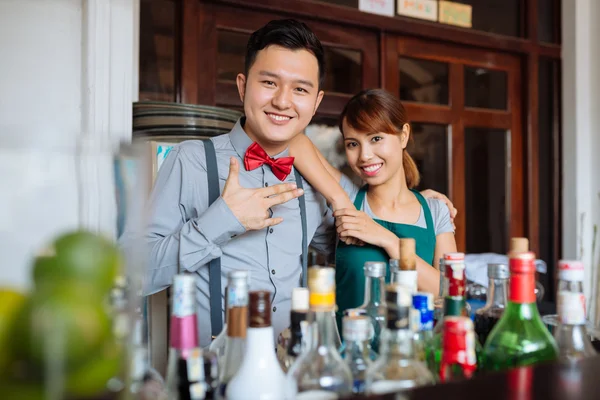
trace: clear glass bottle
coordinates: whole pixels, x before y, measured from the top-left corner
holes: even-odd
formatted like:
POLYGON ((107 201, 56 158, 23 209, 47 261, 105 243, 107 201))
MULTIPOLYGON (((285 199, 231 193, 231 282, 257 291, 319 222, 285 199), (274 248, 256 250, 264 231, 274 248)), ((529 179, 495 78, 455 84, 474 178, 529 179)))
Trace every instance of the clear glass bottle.
POLYGON ((372 361, 371 357, 370 340, 372 325, 368 316, 347 316, 343 318, 343 328, 345 347, 343 356, 344 360, 350 369, 353 379, 353 393, 357 394, 364 393, 365 389, 365 377, 366 369, 371 365, 372 361))
POLYGON ((475 372, 477 368, 475 346, 475 339, 473 323, 470 318, 459 316, 450 316, 444 318, 443 339, 443 349, 439 377, 440 382, 456 381, 471 378, 475 372))
POLYGON ((245 351, 246 337, 246 333, 248 325, 248 304, 249 282, 249 271, 238 270, 230 272, 228 276, 228 283, 226 291, 227 313, 227 335, 225 339, 224 353, 220 361, 219 392, 220 396, 224 396, 227 384, 237 372, 241 365, 240 361, 243 357, 245 351))
POLYGON ((134 322, 133 337, 133 345, 131 350, 130 381, 129 392, 132 398, 139 400, 162 400, 166 390, 165 383, 161 375, 153 368, 150 365, 148 354, 148 345, 143 333, 144 331, 142 318, 138 317, 134 322))
POLYGON ((420 361, 426 362, 427 348, 430 346, 433 335, 433 295, 430 293, 422 292, 413 293, 413 310, 416 311, 417 319, 412 322, 415 333, 414 337, 415 355, 416 359, 420 361))
POLYGON ((274 333, 271 323, 271 299, 272 293, 268 291, 251 291, 249 295, 250 323, 247 332, 247 345, 239 369, 227 386, 226 393, 227 400, 246 400, 250 398, 258 400, 280 400, 285 398, 285 376, 276 357, 275 350, 273 345, 274 333))
POLYGON ((371 341, 371 348, 378 354, 380 335, 385 323, 386 308, 385 307, 385 296, 384 292, 386 271, 387 267, 385 262, 366 262, 364 266, 365 278, 365 295, 364 304, 358 308, 364 309, 371 320, 373 328, 373 335, 371 341))
POLYGON ((445 299, 448 294, 448 281, 445 275, 445 262, 443 256, 439 261, 439 271, 440 275, 439 292, 438 296, 434 300, 434 327, 443 320, 444 312, 444 305, 445 299))
POLYGON ((366 393, 371 394, 379 394, 395 392, 420 386, 434 383, 433 377, 423 362, 416 360, 414 352, 413 339, 414 333, 410 325, 410 311, 412 307, 412 298, 407 289, 401 285, 391 284, 386 287, 387 323, 382 335, 380 357, 368 369, 366 375, 366 393))
POLYGON ((538 364, 538 363, 556 360, 558 356, 558 349, 555 341, 542 321, 536 304, 535 287, 535 256, 533 252, 510 253, 509 266, 510 270, 509 293, 509 301, 504 313, 489 335, 483 349, 482 369, 489 371, 501 371, 516 367, 538 364))
POLYGON ((287 399, 335 399, 352 394, 352 373, 341 357, 336 346, 336 322, 332 315, 335 305, 335 269, 327 267, 320 268, 309 268, 308 275, 308 284, 310 292, 310 311, 308 316, 309 328, 311 333, 310 346, 296 361, 292 366, 287 375, 287 399))
POLYGON ((558 326, 553 334, 559 349, 559 356, 561 360, 569 362, 597 355, 597 353, 591 343, 586 327, 585 297, 583 291, 584 267, 582 261, 571 261, 561 260, 558 265, 559 269, 559 282, 557 294, 558 326))
POLYGON ((167 377, 167 391, 169 400, 188 400, 213 399, 216 391, 216 383, 218 375, 218 365, 216 355, 208 351, 204 352, 199 346, 195 298, 196 287, 194 275, 180 274, 174 276, 173 291, 173 302, 170 326, 170 340, 169 361, 167 377))
POLYGON ((487 273, 489 280, 487 291, 487 297, 485 306, 476 311, 474 321, 475 331, 481 343, 485 343, 489 334, 504 312, 507 304, 508 286, 509 270, 507 264, 489 264, 487 273))
POLYGON ((296 360, 301 354, 305 348, 307 327, 307 317, 309 306, 309 292, 307 288, 298 287, 293 289, 292 294, 292 303, 290 319, 290 336, 285 345, 285 351, 280 360, 280 364, 284 372, 288 371, 296 360))
POLYGON ((400 258, 398 264, 398 268, 395 274, 395 279, 393 283, 395 283, 403 285, 410 289, 410 293, 413 294, 417 292, 417 281, 416 258, 414 255, 416 254, 416 241, 411 238, 399 238, 400 248, 400 258))

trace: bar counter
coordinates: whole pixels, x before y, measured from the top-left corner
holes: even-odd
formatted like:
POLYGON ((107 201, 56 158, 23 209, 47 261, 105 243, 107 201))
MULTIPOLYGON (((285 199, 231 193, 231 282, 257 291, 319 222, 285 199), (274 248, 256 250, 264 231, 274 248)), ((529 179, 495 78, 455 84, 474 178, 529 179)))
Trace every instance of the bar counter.
POLYGON ((600 355, 568 365, 556 363, 520 368, 501 373, 486 373, 469 380, 413 389, 399 393, 375 396, 357 396, 350 398, 356 400, 362 399, 377 400, 543 400, 600 400, 600 355))

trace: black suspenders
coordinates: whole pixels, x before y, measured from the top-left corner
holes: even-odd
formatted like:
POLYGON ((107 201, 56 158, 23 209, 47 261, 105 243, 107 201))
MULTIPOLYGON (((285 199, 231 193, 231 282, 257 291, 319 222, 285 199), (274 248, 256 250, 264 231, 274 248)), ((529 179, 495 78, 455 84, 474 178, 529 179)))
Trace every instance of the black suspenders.
MULTIPOLYGON (((216 337, 221 332, 223 325, 223 315, 221 303, 221 261, 219 257, 209 262, 209 287, 212 337, 216 337)), ((203 140, 206 159, 209 201, 209 205, 213 203, 220 195, 220 191, 218 173, 218 167, 214 145, 210 139, 203 140)), ((298 198, 300 208, 302 228, 302 254, 301 258, 302 268, 301 286, 307 287, 308 242, 307 244, 307 227, 306 208, 304 194, 298 198)), ((303 189, 302 179, 298 171, 294 169, 296 183, 298 188, 303 189)))

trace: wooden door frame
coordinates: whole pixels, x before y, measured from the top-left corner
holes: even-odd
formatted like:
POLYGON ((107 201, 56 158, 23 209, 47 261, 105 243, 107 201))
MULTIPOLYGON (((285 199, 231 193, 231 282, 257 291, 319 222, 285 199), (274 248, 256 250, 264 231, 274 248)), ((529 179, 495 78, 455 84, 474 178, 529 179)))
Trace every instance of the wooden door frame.
POLYGON ((524 143, 521 96, 521 62, 517 56, 484 50, 454 46, 418 39, 386 35, 384 42, 386 56, 384 60, 385 79, 383 87, 393 93, 399 93, 400 83, 398 59, 401 56, 447 63, 449 67, 449 105, 428 104, 404 101, 404 105, 411 122, 441 124, 449 127, 448 171, 449 195, 459 212, 455 221, 457 227, 456 238, 458 249, 464 251, 466 247, 466 220, 465 161, 465 127, 475 127, 507 130, 509 141, 508 158, 510 186, 506 194, 509 199, 507 236, 524 236, 526 223, 525 216, 524 188, 525 184, 524 143), (504 71, 507 73, 507 110, 500 110, 465 107, 464 100, 464 65, 504 71))

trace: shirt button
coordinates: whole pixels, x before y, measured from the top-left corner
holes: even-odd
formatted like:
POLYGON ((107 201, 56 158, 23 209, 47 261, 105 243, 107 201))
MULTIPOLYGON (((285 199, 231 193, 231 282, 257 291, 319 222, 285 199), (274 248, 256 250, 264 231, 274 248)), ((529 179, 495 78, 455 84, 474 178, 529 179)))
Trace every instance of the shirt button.
POLYGON ((277 308, 275 305, 272 310, 274 312, 276 312, 277 308))
POLYGON ((265 183, 264 186, 267 187, 270 185, 267 183, 265 183))
POLYGON ((273 233, 273 228, 270 228, 269 231, 269 233, 273 233))
POLYGON ((271 273, 274 275, 276 271, 273 269, 272 269, 271 273))

